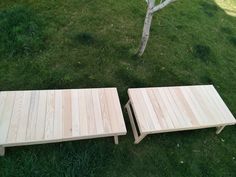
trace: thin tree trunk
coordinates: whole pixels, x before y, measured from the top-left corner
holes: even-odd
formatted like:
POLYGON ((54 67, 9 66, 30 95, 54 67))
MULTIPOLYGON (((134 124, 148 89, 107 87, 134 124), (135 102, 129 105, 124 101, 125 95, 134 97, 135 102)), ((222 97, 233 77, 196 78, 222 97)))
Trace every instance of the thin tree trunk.
POLYGON ((147 13, 145 19, 143 30, 142 36, 139 49, 138 50, 137 54, 138 56, 142 56, 145 50, 149 37, 150 33, 150 29, 153 15, 152 10, 155 5, 155 0, 149 0, 148 2, 148 6, 147 13))

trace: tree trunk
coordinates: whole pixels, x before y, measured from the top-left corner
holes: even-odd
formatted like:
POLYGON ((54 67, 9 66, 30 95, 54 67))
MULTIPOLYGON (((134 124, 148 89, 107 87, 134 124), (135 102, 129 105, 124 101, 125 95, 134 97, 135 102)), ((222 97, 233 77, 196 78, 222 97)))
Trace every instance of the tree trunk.
POLYGON ((137 54, 138 56, 142 56, 145 50, 149 37, 151 24, 153 15, 152 10, 155 5, 155 0, 149 0, 148 2, 148 6, 147 13, 145 19, 143 30, 142 36, 139 49, 138 50, 137 54))

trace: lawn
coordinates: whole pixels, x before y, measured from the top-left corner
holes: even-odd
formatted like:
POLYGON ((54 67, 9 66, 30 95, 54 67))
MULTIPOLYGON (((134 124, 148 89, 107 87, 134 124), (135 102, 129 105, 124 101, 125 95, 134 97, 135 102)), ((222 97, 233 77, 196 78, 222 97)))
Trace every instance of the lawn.
MULTIPOLYGON (((139 44, 146 10, 145 0, 72 0, 68 1, 60 0, 0 0, 0 90, 15 90, 106 87, 113 86, 118 88, 122 107, 128 99, 127 88, 132 87, 182 85, 201 84, 213 84, 221 95, 232 112, 236 117, 236 14, 236 0, 178 0, 154 16, 149 43, 143 57, 139 58, 134 55, 139 44)), ((117 147, 113 142, 113 138, 108 138, 42 145, 12 148, 7 148, 5 157, 0 157, 0 177, 40 177, 62 176, 127 177, 149 177, 153 176, 164 177, 170 176, 177 177, 236 177, 236 126, 228 127, 217 137, 214 129, 169 133, 148 136, 138 145, 133 144, 134 140, 126 112, 124 111, 128 134, 120 138, 120 143, 117 147)))

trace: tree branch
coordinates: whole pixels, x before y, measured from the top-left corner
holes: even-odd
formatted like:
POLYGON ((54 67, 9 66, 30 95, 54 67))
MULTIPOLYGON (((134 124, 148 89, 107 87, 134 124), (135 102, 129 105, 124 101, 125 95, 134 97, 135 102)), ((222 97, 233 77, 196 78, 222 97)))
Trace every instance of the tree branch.
POLYGON ((144 23, 143 31, 141 40, 139 48, 137 54, 138 56, 142 56, 145 50, 149 37, 150 33, 150 29, 153 15, 153 13, 160 10, 165 7, 172 2, 176 1, 174 0, 160 0, 160 4, 155 6, 155 4, 156 0, 146 0, 148 6, 146 15, 144 23))
POLYGON ((151 11, 151 13, 153 13, 160 10, 165 7, 169 4, 177 0, 165 0, 163 3, 161 0, 161 3, 153 8, 151 11))
POLYGON ((147 0, 148 6, 146 15, 144 23, 143 31, 141 40, 139 48, 137 54, 138 56, 142 56, 142 54, 143 54, 147 44, 149 37, 150 33, 150 29, 153 15, 151 12, 151 11, 155 6, 155 0, 147 0))

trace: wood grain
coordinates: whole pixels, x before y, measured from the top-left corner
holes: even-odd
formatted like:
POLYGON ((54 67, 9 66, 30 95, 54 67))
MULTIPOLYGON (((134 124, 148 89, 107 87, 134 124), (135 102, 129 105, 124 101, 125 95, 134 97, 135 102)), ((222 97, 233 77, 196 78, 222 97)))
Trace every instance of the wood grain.
POLYGON ((138 127, 141 133, 148 133, 163 132, 193 129, 212 127, 227 125, 231 125, 236 124, 236 121, 232 114, 227 107, 215 89, 212 85, 201 85, 199 86, 191 86, 169 87, 138 88, 130 89, 128 91, 129 96, 131 103, 138 125, 138 127))
POLYGON ((12 146, 43 143, 57 142, 80 139, 123 135, 126 134, 126 129, 122 112, 116 88, 103 88, 99 89, 78 89, 56 90, 17 91, 4 92, 0 92, 0 145, 5 147, 8 146, 12 146))

